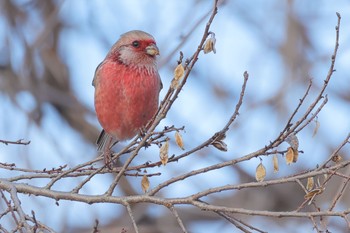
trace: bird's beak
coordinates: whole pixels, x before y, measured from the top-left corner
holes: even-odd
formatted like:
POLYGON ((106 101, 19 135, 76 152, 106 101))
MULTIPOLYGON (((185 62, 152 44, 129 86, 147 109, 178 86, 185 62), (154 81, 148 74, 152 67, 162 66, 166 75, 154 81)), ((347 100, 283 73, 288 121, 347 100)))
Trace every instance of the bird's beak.
POLYGON ((159 51, 158 47, 154 44, 152 44, 146 47, 146 53, 151 56, 155 56, 160 54, 159 51))

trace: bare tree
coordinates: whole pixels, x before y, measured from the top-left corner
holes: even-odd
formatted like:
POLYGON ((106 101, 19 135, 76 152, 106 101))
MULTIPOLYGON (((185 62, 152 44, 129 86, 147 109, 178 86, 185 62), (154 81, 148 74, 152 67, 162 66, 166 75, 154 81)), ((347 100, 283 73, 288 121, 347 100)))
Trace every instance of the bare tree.
MULTIPOLYGON (((31 199, 38 196, 53 199, 58 206, 61 200, 66 200, 94 205, 104 203, 121 205, 126 214, 114 220, 120 228, 111 228, 99 225, 99 220, 84 229, 75 229, 84 232, 191 232, 189 225, 195 222, 206 221, 219 221, 243 232, 269 232, 255 223, 255 218, 264 221, 280 221, 284 224, 296 218, 312 225, 315 232, 327 232, 331 229, 350 229, 350 207, 348 201, 340 202, 349 197, 350 167, 349 155, 344 152, 350 142, 350 132, 333 150, 329 151, 328 156, 321 164, 314 164, 314 168, 305 170, 293 170, 291 174, 279 176, 266 181, 268 163, 277 173, 282 163, 298 165, 298 156, 304 153, 299 144, 298 135, 314 123, 313 133, 317 135, 320 124, 318 117, 325 107, 329 99, 328 88, 334 75, 338 52, 341 17, 337 12, 337 22, 335 28, 335 43, 328 70, 322 86, 313 88, 313 82, 310 78, 298 102, 284 119, 278 135, 260 148, 238 156, 227 156, 224 160, 189 170, 185 169, 163 181, 156 184, 152 183, 152 178, 163 176, 158 167, 182 163, 188 159, 198 158, 203 154, 228 151, 226 139, 229 130, 240 120, 239 116, 249 93, 250 76, 248 71, 242 72, 241 85, 239 97, 223 125, 210 137, 194 145, 189 149, 185 149, 183 136, 186 126, 168 125, 159 130, 160 126, 179 97, 186 89, 188 79, 192 75, 200 57, 215 50, 216 36, 212 24, 220 9, 227 2, 214 0, 212 9, 199 20, 194 29, 200 28, 200 22, 205 21, 202 36, 193 54, 187 55, 176 47, 162 62, 168 62, 179 53, 173 78, 160 104, 158 112, 149 124, 148 130, 131 141, 124 148, 118 147, 112 158, 118 165, 111 170, 101 162, 101 156, 73 166, 59 165, 55 168, 41 170, 17 166, 15 163, 0 163, 0 168, 12 175, 0 178, 1 211, 0 218, 11 223, 0 225, 1 232, 56 232, 53 228, 39 219, 34 211, 26 212, 23 207, 23 193, 31 199), (185 194, 178 194, 167 196, 165 190, 180 183, 192 179, 202 180, 203 184, 201 190, 185 194), (226 169, 235 169, 241 178, 239 183, 213 185, 205 182, 207 176, 225 173, 226 169), (98 176, 114 177, 105 190, 97 194, 90 194, 82 190, 98 176), (167 218, 147 218, 147 211, 143 204, 150 206, 161 206, 169 210, 167 218), (158 148, 159 160, 143 162, 136 159, 142 149, 149 150, 149 148, 158 148), (256 158, 260 159, 255 171, 248 175, 241 165, 256 158), (145 193, 139 193, 133 189, 130 180, 136 180, 145 193), (172 155, 168 145, 180 147, 183 152, 172 155), (75 187, 65 187, 66 181, 71 182, 75 187), (163 226, 151 223, 163 221, 163 226), (118 194, 118 190, 123 190, 123 195, 118 194)), ((58 35, 64 26, 62 21, 58 20, 58 4, 53 1, 34 1, 38 4, 23 7, 33 7, 48 23, 34 42, 29 44, 24 34, 17 30, 12 31, 25 43, 25 54, 19 67, 13 67, 9 60, 1 65, 1 91, 7 95, 16 106, 21 106, 16 95, 24 90, 32 94, 37 106, 28 115, 28 119, 40 125, 43 105, 50 104, 70 126, 81 133, 91 144, 97 136, 97 128, 87 120, 86 116, 94 114, 76 98, 69 81, 70 77, 67 68, 58 52, 58 35)), ((17 29, 28 15, 12 2, 2 2, 2 11, 7 13, 8 24, 17 29)), ((3 145, 30 146, 30 141, 22 139, 14 141, 5 138, 0 140, 3 145)), ((183 44, 194 30, 184 36, 180 44, 183 44)), ((289 54, 288 45, 280 49, 289 54)), ((278 99, 281 93, 273 97, 278 99)), ((10 49, 12 41, 8 41, 10 49)))

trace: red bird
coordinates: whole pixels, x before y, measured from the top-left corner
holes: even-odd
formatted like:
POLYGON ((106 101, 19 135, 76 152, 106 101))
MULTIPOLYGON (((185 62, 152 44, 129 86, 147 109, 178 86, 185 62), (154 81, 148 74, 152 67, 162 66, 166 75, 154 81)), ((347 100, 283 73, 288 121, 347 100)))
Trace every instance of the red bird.
POLYGON ((159 55, 159 50, 153 37, 149 34, 142 31, 134 30, 121 35, 120 39, 114 44, 103 61, 99 65, 96 69, 92 85, 95 87, 94 104, 98 119, 103 129, 97 141, 99 151, 103 151, 106 163, 110 161, 110 150, 116 141, 120 141, 129 139, 135 136, 150 120, 155 114, 158 108, 159 96, 162 85, 158 71, 156 61, 156 55, 159 55))

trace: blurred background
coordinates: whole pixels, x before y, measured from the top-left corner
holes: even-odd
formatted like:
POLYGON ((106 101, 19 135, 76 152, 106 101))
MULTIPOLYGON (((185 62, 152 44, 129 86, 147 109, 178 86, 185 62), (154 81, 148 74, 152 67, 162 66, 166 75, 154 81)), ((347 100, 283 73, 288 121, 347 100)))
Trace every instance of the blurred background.
MULTIPOLYGON (((301 116, 321 88, 328 71, 335 42, 336 11, 341 14, 340 45, 335 67, 336 71, 326 91, 329 101, 318 117, 320 127, 317 134, 313 136, 316 123, 312 123, 298 134, 300 149, 304 151, 295 165, 287 166, 281 158, 279 173, 273 173, 271 156, 263 158, 268 180, 314 168, 323 162, 344 139, 350 131, 350 2, 345 0, 333 1, 270 0, 266 1, 221 0, 219 10, 210 30, 216 34, 216 53, 202 54, 182 92, 159 129, 167 125, 186 126, 183 135, 186 150, 191 149, 210 137, 224 126, 233 112, 240 93, 244 71, 248 71, 250 77, 243 105, 238 118, 227 135, 228 152, 221 152, 212 147, 174 163, 152 169, 147 172, 161 172, 162 176, 150 178, 151 187, 179 174, 242 156, 265 146, 279 134, 304 93, 311 78, 313 82, 309 97, 296 118, 301 116)), ((0 145, 0 163, 14 163, 19 167, 41 170, 55 168, 66 164, 71 167, 89 160, 97 156, 95 141, 101 129, 94 112, 93 100, 94 90, 91 84, 95 69, 121 34, 127 31, 137 29, 147 31, 155 37, 161 52, 158 62, 164 88, 160 95, 162 99, 170 83, 181 50, 186 58, 192 56, 201 39, 213 2, 208 0, 168 1, 133 0, 129 1, 65 0, 5 0, 0 3, 0 139, 9 140, 25 139, 31 141, 29 146, 0 145)), ((120 232, 123 227, 132 233, 130 220, 123 207, 110 204, 88 204, 60 201, 58 207, 52 199, 21 195, 22 204, 28 214, 33 209, 38 219, 59 232, 91 232, 95 219, 99 220, 102 232, 120 232)), ((210 203, 242 208, 277 211, 294 210, 303 200, 304 193, 298 185, 282 185, 258 190, 248 190, 224 192, 207 199, 210 203)), ((255 168, 261 160, 253 159, 236 166, 218 170, 182 181, 168 187, 158 195, 166 197, 183 197, 211 187, 254 181, 255 168)), ((134 205, 133 210, 142 232, 179 232, 179 228, 172 214, 165 207, 150 205, 134 205)), ((190 232, 235 232, 235 228, 219 216, 184 206, 179 209, 179 214, 190 232)), ((309 220, 295 219, 279 219, 244 216, 238 216, 252 225, 270 232, 312 232, 313 226, 309 220)), ((107 175, 95 177, 81 192, 88 194, 102 194, 108 187, 114 176, 107 175)), ((140 184, 141 178, 130 177, 125 179, 118 189, 117 195, 133 195, 142 193, 140 184)), ((158 148, 152 147, 142 151, 132 164, 159 161, 158 148)), ((53 187, 58 190, 68 191, 82 179, 63 181, 53 187)), ((331 217, 328 224, 336 231, 346 229, 345 222, 331 217)), ((173 135, 168 135, 171 139, 170 154, 182 153, 174 144, 173 135)), ((6 170, 0 170, 0 177, 10 177, 17 174, 6 170)), ((47 180, 28 180, 32 185, 45 185, 47 180)), ((1 224, 11 226, 11 220, 0 219, 1 224)), ((341 152, 349 160, 349 146, 341 152)), ((328 199, 326 193, 317 200, 322 207, 322 198, 328 199)), ((344 204, 347 194, 340 203, 340 207, 344 204)), ((0 209, 7 207, 1 202, 0 209)))

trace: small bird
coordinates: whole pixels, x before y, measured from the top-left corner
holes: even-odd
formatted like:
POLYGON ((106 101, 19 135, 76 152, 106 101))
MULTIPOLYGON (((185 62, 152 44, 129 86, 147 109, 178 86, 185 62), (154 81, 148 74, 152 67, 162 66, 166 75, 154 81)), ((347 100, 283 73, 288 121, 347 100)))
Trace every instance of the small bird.
POLYGON ((99 121, 103 129, 97 141, 98 151, 104 152, 105 163, 108 164, 111 160, 110 155, 111 147, 118 141, 130 139, 139 133, 147 124, 156 113, 158 107, 159 97, 159 93, 162 87, 162 83, 157 69, 156 56, 159 55, 159 50, 153 37, 144 31, 134 30, 121 35, 120 39, 114 44, 104 59, 96 69, 92 84, 95 88, 94 100, 95 110, 99 121))

